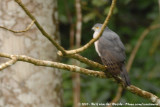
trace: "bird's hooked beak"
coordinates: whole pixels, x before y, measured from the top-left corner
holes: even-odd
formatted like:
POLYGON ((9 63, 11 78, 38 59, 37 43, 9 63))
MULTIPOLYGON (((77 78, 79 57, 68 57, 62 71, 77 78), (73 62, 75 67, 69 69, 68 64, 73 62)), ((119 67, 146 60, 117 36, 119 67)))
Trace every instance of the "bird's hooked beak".
POLYGON ((95 31, 95 27, 92 27, 92 30, 95 31))
POLYGON ((92 30, 95 31, 99 29, 99 27, 94 27, 96 26, 92 27, 92 30))

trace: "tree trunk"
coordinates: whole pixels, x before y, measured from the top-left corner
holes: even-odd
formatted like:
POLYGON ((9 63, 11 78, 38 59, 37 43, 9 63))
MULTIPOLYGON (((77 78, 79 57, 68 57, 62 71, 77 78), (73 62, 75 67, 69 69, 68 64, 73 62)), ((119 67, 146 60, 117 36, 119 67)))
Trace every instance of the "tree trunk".
MULTIPOLYGON (((58 69, 42 67, 40 67, 30 64, 23 62, 18 62, 5 70, 0 71, 0 107, 62 107, 62 97, 61 78, 61 74, 58 69)), ((39 59, 57 61, 57 50, 38 30, 34 24, 30 30, 24 33, 15 34, 5 30, 0 29, 0 52, 4 53, 15 54, 21 54, 30 56, 39 59)), ((57 5, 56 0, 22 0, 23 3, 29 10, 37 19, 45 30, 56 39, 57 43, 59 41, 57 38, 57 29, 55 24, 57 19, 57 14, 56 7, 57 5), (53 14, 53 19, 52 17, 53 14)), ((31 20, 17 4, 14 0, 0 0, 0 26, 4 26, 11 29, 16 30, 22 30, 26 28, 31 22, 31 20)), ((0 58, 1 63, 2 63, 8 60, 0 58)))

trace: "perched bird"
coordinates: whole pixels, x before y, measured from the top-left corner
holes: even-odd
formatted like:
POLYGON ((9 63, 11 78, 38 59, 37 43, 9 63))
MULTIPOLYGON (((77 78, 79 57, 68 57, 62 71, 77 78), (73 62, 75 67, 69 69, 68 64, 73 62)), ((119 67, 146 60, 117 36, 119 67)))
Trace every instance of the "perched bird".
MULTIPOLYGON (((120 75, 125 84, 125 86, 129 86, 131 84, 130 81, 127 71, 125 67, 125 48, 118 35, 107 27, 104 30, 104 31, 100 38, 94 43, 96 51, 100 57, 103 63, 103 64, 107 66, 107 70, 114 76, 116 76, 120 75)), ((92 29, 95 31, 93 35, 93 38, 97 37, 100 32, 102 25, 103 24, 95 24, 92 29)))

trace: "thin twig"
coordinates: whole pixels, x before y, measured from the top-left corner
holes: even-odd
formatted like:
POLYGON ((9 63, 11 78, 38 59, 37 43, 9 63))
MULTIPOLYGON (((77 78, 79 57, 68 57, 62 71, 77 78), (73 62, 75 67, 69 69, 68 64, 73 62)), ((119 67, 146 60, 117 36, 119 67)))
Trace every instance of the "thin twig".
POLYGON ((119 86, 115 97, 110 103, 111 104, 106 107, 112 107, 112 103, 114 103, 118 102, 121 97, 122 91, 123 91, 123 87, 121 86, 119 86))
POLYGON ((17 2, 18 4, 24 11, 32 20, 35 20, 35 24, 40 31, 43 35, 44 36, 51 42, 54 46, 64 54, 66 54, 66 53, 63 47, 61 46, 57 43, 56 42, 52 37, 52 36, 47 33, 42 27, 36 19, 28 10, 22 3, 21 0, 15 0, 16 4, 17 2))
POLYGON ((157 25, 152 25, 150 26, 145 30, 144 31, 141 35, 139 39, 138 40, 138 41, 136 45, 131 53, 131 55, 128 61, 127 66, 127 71, 130 71, 130 69, 132 65, 133 61, 138 50, 141 45, 142 42, 147 35, 151 30, 156 29, 160 27, 160 24, 155 24, 157 25))
POLYGON ((5 28, 7 27, 0 26, 0 28, 7 30, 14 33, 20 33, 28 31, 33 25, 35 21, 34 19, 24 30, 16 31, 11 29, 5 28))
MULTIPOLYGON (((116 0, 112 0, 112 2, 108 15, 105 20, 103 24, 100 32, 96 38, 94 38, 91 40, 86 44, 82 47, 77 49, 66 51, 67 54, 73 54, 78 53, 83 51, 92 45, 95 41, 99 39, 107 25, 110 18, 113 12, 114 6, 115 8, 116 0)), ((62 54, 60 51, 59 54, 62 54)))

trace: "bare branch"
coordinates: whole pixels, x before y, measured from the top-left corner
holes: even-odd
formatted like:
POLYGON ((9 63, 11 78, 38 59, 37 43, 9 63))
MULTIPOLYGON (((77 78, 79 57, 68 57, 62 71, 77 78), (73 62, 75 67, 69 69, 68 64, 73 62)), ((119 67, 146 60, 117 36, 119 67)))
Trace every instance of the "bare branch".
POLYGON ((66 51, 67 54, 73 54, 78 53, 83 51, 92 45, 95 41, 99 39, 103 32, 108 23, 109 20, 113 12, 114 6, 115 8, 116 0, 112 0, 112 2, 108 15, 103 24, 100 32, 96 38, 94 38, 87 43, 87 44, 80 48, 72 50, 66 51))
POLYGON ((11 60, 10 60, 6 62, 1 64, 0 67, 0 71, 14 64, 14 62, 15 64, 17 60, 16 57, 12 56, 11 55, 11 60))
MULTIPOLYGON (((80 73, 91 76, 102 78, 110 78, 111 76, 107 73, 98 71, 90 70, 83 68, 73 65, 69 65, 61 63, 55 62, 50 61, 40 60, 33 58, 23 55, 11 55, 3 53, 0 53, 0 57, 10 58, 11 59, 15 58, 16 59, 15 63, 17 61, 21 61, 26 62, 39 66, 43 66, 56 68, 61 69, 68 70, 74 72, 80 73)), ((155 95, 149 92, 143 90, 133 85, 126 87, 126 89, 133 93, 138 95, 144 98, 146 98, 156 104, 160 105, 160 99, 155 95)))
POLYGON ((149 92, 143 90, 133 85, 129 86, 131 87, 127 87, 127 91, 128 90, 133 93, 140 96, 150 100, 151 101, 156 104, 160 106, 160 98, 159 98, 155 95, 149 92))
POLYGON ((107 68, 107 66, 102 65, 98 63, 88 59, 87 58, 82 56, 78 54, 71 54, 63 56, 60 52, 60 50, 57 54, 60 56, 72 58, 76 59, 94 68, 97 68, 103 71, 105 71, 107 68))
POLYGON ((160 27, 160 24, 155 24, 157 25, 152 25, 150 26, 145 30, 144 31, 141 35, 139 39, 138 40, 137 44, 136 45, 131 53, 131 55, 127 64, 127 71, 130 71, 130 69, 132 65, 133 61, 138 50, 141 45, 142 42, 147 35, 151 30, 156 29, 160 27))
POLYGON ((7 27, 0 26, 0 28, 7 30, 14 33, 20 33, 28 31, 33 25, 35 21, 34 19, 24 30, 16 31, 11 29, 5 28, 7 27))
POLYGON ((97 68, 103 71, 105 71, 107 68, 107 66, 102 65, 98 63, 88 59, 78 54, 74 54, 73 55, 69 55, 65 56, 68 57, 76 59, 94 68, 97 68))
POLYGON ((28 10, 22 3, 21 0, 15 0, 16 4, 17 2, 18 4, 24 11, 32 20, 35 20, 35 24, 40 31, 52 44, 59 50, 64 54, 66 53, 63 47, 61 46, 57 43, 56 42, 52 37, 52 36, 47 33, 42 27, 36 19, 28 10))
MULTIPOLYGON (((115 97, 110 103, 112 103, 110 104, 118 102, 121 97, 123 89, 123 87, 121 86, 119 86, 115 97)), ((112 107, 112 105, 108 105, 107 107, 112 107)))
POLYGON ((33 58, 23 55, 11 55, 4 53, 0 53, 0 57, 3 57, 12 59, 12 57, 14 57, 18 60, 16 61, 21 61, 26 62, 39 66, 53 67, 56 68, 67 70, 74 72, 80 73, 88 75, 97 77, 102 78, 107 78, 105 77, 110 78, 112 77, 108 74, 106 74, 103 72, 98 71, 90 70, 83 68, 73 65, 69 65, 61 63, 50 61, 40 60, 33 58))

